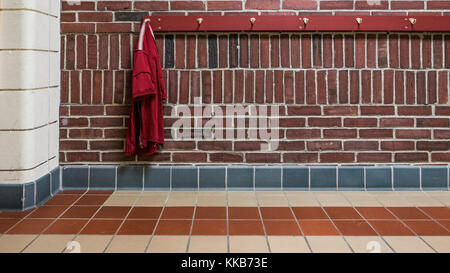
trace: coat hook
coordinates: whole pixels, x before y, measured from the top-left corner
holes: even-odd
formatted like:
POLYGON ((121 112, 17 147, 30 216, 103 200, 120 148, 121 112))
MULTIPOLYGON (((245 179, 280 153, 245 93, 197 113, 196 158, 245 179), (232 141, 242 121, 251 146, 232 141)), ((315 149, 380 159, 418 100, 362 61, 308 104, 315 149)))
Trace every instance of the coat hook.
POLYGON ((362 18, 358 17, 357 16, 356 20, 358 24, 361 24, 362 22, 362 18))
POLYGON ((414 25, 416 23, 416 19, 414 18, 409 18, 410 23, 414 25))
POLYGON ((144 21, 144 23, 148 21, 149 22, 152 20, 148 18, 146 19, 144 19, 143 23, 144 21))
POLYGON ((309 19, 307 18, 303 18, 303 21, 305 25, 308 23, 309 19))
POLYGON ((202 24, 203 20, 203 18, 197 18, 197 21, 199 25, 202 24))
POLYGON ((254 22, 255 24, 256 18, 252 17, 251 19, 250 17, 250 21, 253 26, 254 22))

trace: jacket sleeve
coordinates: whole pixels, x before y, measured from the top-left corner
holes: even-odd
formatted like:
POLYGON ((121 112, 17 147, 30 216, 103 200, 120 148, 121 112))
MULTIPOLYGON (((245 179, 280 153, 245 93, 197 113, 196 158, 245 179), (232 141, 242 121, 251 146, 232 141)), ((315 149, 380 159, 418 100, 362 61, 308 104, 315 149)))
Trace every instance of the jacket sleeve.
POLYGON ((140 51, 140 50, 135 52, 134 60, 133 77, 132 81, 133 95, 134 98, 142 96, 156 93, 154 69, 152 69, 151 64, 152 59, 144 51, 140 51))

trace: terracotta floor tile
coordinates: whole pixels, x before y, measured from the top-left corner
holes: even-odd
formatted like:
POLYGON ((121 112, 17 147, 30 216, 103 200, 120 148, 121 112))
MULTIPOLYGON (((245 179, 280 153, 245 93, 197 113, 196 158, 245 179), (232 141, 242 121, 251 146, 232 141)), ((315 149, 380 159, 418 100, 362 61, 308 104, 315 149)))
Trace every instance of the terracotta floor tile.
POLYGON ((435 219, 441 219, 450 220, 450 208, 448 207, 419 207, 419 209, 423 211, 426 214, 435 219))
POLYGON ((50 205, 72 205, 76 200, 80 198, 81 195, 63 194, 59 194, 55 196, 54 196, 44 204, 47 206, 50 205))
POLYGON ((85 195, 79 199, 74 205, 79 206, 85 205, 89 206, 102 205, 109 197, 109 195, 85 195))
POLYGON ((298 223, 305 236, 320 236, 339 235, 339 233, 331 221, 327 220, 299 220, 298 223))
POLYGON ((88 219, 92 217, 99 208, 99 206, 72 206, 60 217, 63 218, 81 218, 88 219))
POLYGON ((227 221, 225 220, 195 220, 193 225, 192 234, 193 235, 227 235, 227 221))
POLYGON ((79 220, 59 219, 49 226, 49 228, 44 231, 44 234, 78 234, 88 221, 89 220, 79 220))
POLYGON ((394 215, 387 210, 386 208, 382 207, 356 207, 356 210, 366 219, 384 219, 382 220, 391 219, 396 219, 394 215))
POLYGON ((259 220, 260 219, 260 215, 258 207, 228 207, 228 218, 231 219, 255 219, 259 220))
POLYGON ((363 219, 353 207, 324 207, 324 209, 331 219, 347 219, 345 220, 352 219, 363 219))
POLYGON ((21 220, 19 219, 0 219, 0 233, 4 233, 19 221, 21 220))
POLYGON ((448 230, 450 231, 450 220, 438 220, 438 222, 442 225, 448 230))
POLYGON ((264 224, 267 236, 268 235, 295 235, 299 236, 302 235, 302 234, 298 226, 296 221, 286 220, 278 220, 280 221, 272 220, 264 220, 264 224))
POLYGON ((195 219, 226 219, 226 207, 197 207, 195 213, 195 219))
POLYGON ((285 219, 294 220, 294 217, 289 207, 262 207, 260 208, 262 217, 264 220, 275 219, 285 219))
POLYGON ((134 207, 131 211, 127 218, 128 219, 157 219, 161 216, 162 207, 134 207))
POLYGON ((327 215, 326 215, 321 207, 292 207, 292 209, 296 218, 296 219, 303 220, 310 220, 325 219, 329 219, 327 215))
POLYGON ((187 235, 191 232, 190 231, 192 220, 160 220, 157 226, 155 231, 155 235, 187 235))
POLYGON ((403 222, 413 230, 417 235, 422 236, 449 236, 450 232, 434 221, 418 220, 417 221, 411 220, 404 220, 403 222))
POLYGON ((153 232, 157 222, 157 220, 129 220, 127 219, 123 224, 120 229, 118 233, 118 234, 123 235, 151 235, 153 232))
POLYGON ((99 234, 110 235, 115 234, 115 233, 119 227, 122 222, 122 220, 91 220, 88 224, 81 232, 81 234, 99 234))
POLYGON ((52 219, 24 219, 7 232, 9 234, 39 234, 46 228, 55 220, 52 219))
POLYGON ((66 206, 42 206, 38 208, 34 211, 34 212, 27 216, 27 218, 56 218, 60 216, 68 207, 66 206))
POLYGON ((186 206, 187 207, 165 207, 162 214, 161 218, 164 219, 193 219, 194 207, 190 207, 186 206))
POLYGON ((110 195, 115 191, 111 190, 90 190, 85 193, 87 195, 110 195))
POLYGON ((0 211, 0 219, 20 219, 25 217, 33 212, 34 212, 35 209, 30 209, 32 210, 22 211, 17 211, 19 212, 11 211, 0 211))
POLYGON ((376 235, 376 232, 370 227, 366 221, 362 220, 335 220, 334 223, 342 234, 342 235, 347 236, 367 236, 376 235))
POLYGON ((262 222, 258 220, 229 220, 229 235, 264 235, 264 231, 263 229, 262 222))
POLYGON ((369 223, 378 234, 382 236, 415 236, 413 232, 406 226, 401 222, 397 220, 370 220, 369 223))
POLYGON ((103 207, 95 214, 94 218, 97 219, 101 218, 106 219, 124 219, 128 213, 131 209, 131 207, 126 207, 115 206, 111 207, 103 207))
POLYGON ((425 215, 425 214, 415 207, 387 207, 388 211, 389 210, 400 219, 430 219, 429 217, 425 215))

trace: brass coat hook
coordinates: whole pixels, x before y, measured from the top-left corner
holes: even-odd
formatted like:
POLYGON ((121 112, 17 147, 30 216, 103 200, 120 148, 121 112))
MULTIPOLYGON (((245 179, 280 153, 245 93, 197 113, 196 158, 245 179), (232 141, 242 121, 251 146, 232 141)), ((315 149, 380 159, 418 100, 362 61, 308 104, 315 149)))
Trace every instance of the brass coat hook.
POLYGON ((251 19, 250 17, 250 21, 253 26, 254 22, 255 24, 256 18, 252 17, 251 19))
POLYGON ((201 25, 203 21, 203 18, 197 18, 197 21, 199 25, 201 25))
POLYGON ((357 16, 356 20, 359 26, 362 22, 362 18, 358 17, 357 16))
POLYGON ((416 18, 409 18, 410 23, 414 25, 416 22, 416 18))
POLYGON ((307 18, 303 18, 303 21, 305 25, 308 23, 309 19, 307 18))

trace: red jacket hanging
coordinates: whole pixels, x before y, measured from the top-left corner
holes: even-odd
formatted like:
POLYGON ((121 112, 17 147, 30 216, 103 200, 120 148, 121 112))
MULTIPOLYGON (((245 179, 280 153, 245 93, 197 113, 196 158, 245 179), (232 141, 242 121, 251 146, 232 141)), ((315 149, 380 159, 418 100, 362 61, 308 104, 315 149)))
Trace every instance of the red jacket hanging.
POLYGON ((162 100, 166 100, 166 94, 161 66, 159 57, 153 33, 149 21, 144 21, 141 28, 138 44, 134 52, 134 63, 132 83, 132 88, 131 111, 126 141, 125 151, 126 155, 149 155, 155 153, 157 149, 157 144, 164 144, 163 109, 162 100))

